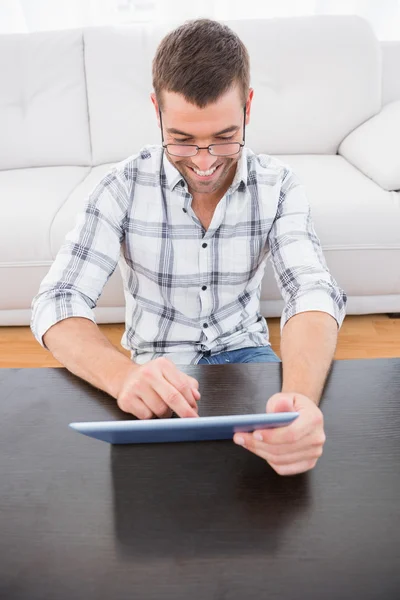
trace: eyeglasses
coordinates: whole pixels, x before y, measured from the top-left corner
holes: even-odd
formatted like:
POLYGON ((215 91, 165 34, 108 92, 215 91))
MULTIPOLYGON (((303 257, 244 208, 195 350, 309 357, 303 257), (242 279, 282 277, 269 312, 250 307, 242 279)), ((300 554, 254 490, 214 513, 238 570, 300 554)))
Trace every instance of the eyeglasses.
POLYGON ((212 156, 231 156, 239 153, 244 144, 245 143, 233 142, 228 143, 212 144, 206 147, 200 147, 196 145, 163 144, 164 147, 170 155, 180 157, 192 157, 197 155, 200 149, 207 149, 212 156))
POLYGON ((244 107, 243 138, 243 142, 227 142, 212 144, 205 147, 201 147, 191 144, 165 144, 164 141, 162 119, 161 112, 159 110, 162 140, 162 147, 167 150, 168 154, 178 157, 192 157, 197 155, 200 150, 208 150, 209 153, 214 156, 232 156, 238 154, 245 145, 245 129, 246 107, 244 107))

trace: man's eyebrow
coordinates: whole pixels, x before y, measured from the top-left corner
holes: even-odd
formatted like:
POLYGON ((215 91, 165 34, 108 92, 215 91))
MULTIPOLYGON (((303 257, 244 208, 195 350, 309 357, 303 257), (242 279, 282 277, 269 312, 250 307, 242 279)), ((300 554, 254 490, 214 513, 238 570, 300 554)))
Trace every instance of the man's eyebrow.
MULTIPOLYGON (((232 125, 218 132, 213 134, 211 137, 215 137, 228 133, 234 132, 239 130, 241 126, 234 125, 232 125)), ((193 135, 174 128, 166 128, 168 133, 175 134, 183 136, 190 138, 191 138, 195 137, 193 135)))

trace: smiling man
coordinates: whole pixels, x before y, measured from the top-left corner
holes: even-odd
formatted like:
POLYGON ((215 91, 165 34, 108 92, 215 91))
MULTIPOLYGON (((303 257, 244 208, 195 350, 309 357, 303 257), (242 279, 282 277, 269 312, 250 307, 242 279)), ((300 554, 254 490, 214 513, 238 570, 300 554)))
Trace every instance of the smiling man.
POLYGON ((302 185, 287 165, 267 155, 257 155, 245 147, 245 130, 250 121, 252 98, 248 52, 239 38, 227 26, 205 19, 186 23, 166 36, 159 46, 153 62, 153 102, 161 133, 162 145, 146 147, 111 170, 91 194, 73 230, 68 235, 33 302, 32 329, 38 341, 72 372, 115 397, 121 409, 142 419, 170 416, 173 410, 181 417, 197 417, 198 382, 178 369, 180 364, 221 364, 239 362, 279 362, 270 345, 267 324, 259 309, 260 292, 266 261, 270 256, 285 305, 282 318, 283 389, 267 401, 267 412, 297 411, 301 414, 290 427, 235 436, 235 441, 266 460, 280 474, 295 474, 312 468, 321 454, 325 439, 322 413, 317 406, 335 350, 338 330, 345 316, 346 296, 329 273, 310 215, 309 205, 302 185), (121 344, 131 351, 131 360, 114 348, 98 329, 92 313, 105 284, 120 260, 126 299, 126 328, 121 344))

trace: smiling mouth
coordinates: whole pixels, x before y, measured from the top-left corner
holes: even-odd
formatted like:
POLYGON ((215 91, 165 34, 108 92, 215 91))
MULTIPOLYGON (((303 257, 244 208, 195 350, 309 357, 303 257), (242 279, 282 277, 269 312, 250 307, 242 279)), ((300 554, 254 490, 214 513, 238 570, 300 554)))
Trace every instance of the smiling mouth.
POLYGON ((204 179, 211 178, 217 170, 218 170, 222 163, 221 164, 209 169, 205 171, 202 171, 197 169, 193 167, 189 167, 198 177, 204 179))

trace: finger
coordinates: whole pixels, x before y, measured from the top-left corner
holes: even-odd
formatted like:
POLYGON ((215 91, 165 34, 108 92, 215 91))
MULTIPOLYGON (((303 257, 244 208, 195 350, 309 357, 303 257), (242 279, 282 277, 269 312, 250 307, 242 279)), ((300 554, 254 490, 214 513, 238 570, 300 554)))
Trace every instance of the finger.
POLYGON ((201 399, 201 395, 199 391, 197 389, 193 388, 192 389, 192 393, 194 398, 196 402, 196 403, 201 399))
POLYGON ((264 444, 265 450, 272 454, 277 456, 291 453, 303 450, 310 447, 319 447, 324 445, 326 438, 324 431, 322 430, 317 432, 314 431, 307 435, 301 438, 296 442, 288 444, 270 444, 264 441, 265 437, 262 432, 257 431, 252 434, 248 434, 250 442, 252 438, 264 444))
POLYGON ((267 452, 271 455, 276 457, 288 454, 292 454, 306 450, 311 445, 310 436, 306 436, 296 443, 288 444, 269 444, 255 438, 254 434, 248 433, 240 433, 234 435, 234 442, 247 448, 252 450, 257 449, 267 452))
POLYGON ((152 389, 151 384, 147 381, 141 380, 136 382, 125 400, 124 404, 128 406, 130 413, 134 409, 139 412, 139 417, 144 419, 156 417, 162 417, 167 414, 169 408, 161 399, 156 392, 152 389), (149 416, 149 410, 151 414, 149 416))
POLYGON ((188 402, 193 407, 197 406, 194 396, 192 388, 196 388, 195 382, 194 378, 190 378, 176 367, 175 364, 168 360, 166 360, 161 363, 161 368, 162 374, 166 380, 168 380, 171 385, 177 389, 188 402))
POLYGON ((199 395, 194 382, 198 384, 194 378, 190 378, 176 368, 174 364, 169 361, 166 361, 162 368, 162 373, 166 379, 187 401, 196 411, 197 409, 197 403, 195 394, 199 395))
POLYGON ((246 449, 263 459, 280 475, 293 475, 307 471, 313 468, 316 464, 319 457, 310 456, 306 456, 303 454, 297 454, 293 456, 293 461, 283 462, 277 462, 271 458, 271 456, 262 449, 249 447, 246 446, 246 449))
POLYGON ((279 445, 280 444, 294 444, 314 431, 316 427, 323 425, 323 419, 318 415, 323 414, 319 411, 310 419, 309 414, 300 414, 290 425, 281 427, 260 430, 263 439, 266 443, 279 445))
POLYGON ((250 448, 253 447, 261 448, 271 456, 276 458, 280 456, 304 452, 310 449, 314 449, 318 454, 318 448, 322 448, 326 440, 327 439, 323 430, 319 432, 314 432, 302 438, 297 442, 289 444, 270 444, 256 438, 256 436, 263 435, 263 432, 257 431, 251 434, 247 433, 239 433, 240 437, 244 440, 244 444, 239 444, 250 448))
POLYGON ((193 390, 197 390, 198 392, 199 386, 199 382, 194 378, 190 376, 187 376, 187 377, 189 381, 190 386, 192 389, 193 390))
POLYGON ((135 416, 141 420, 148 420, 153 418, 154 414, 148 406, 141 400, 137 396, 133 396, 129 401, 124 403, 122 410, 135 416))
POLYGON ((136 392, 136 385, 134 390, 131 388, 127 391, 126 391, 118 398, 117 403, 120 409, 125 412, 133 415, 140 419, 151 419, 154 415, 150 409, 150 408, 145 405, 142 400, 140 400, 136 392))
POLYGON ((280 475, 283 476, 288 476, 295 475, 306 472, 312 469, 316 466, 317 460, 307 460, 305 461, 288 465, 275 466, 272 464, 269 465, 280 475))
MULTIPOLYGON (((148 363, 140 367, 142 376, 148 384, 156 392, 163 402, 169 406, 179 417, 198 417, 197 406, 191 394, 190 403, 168 380, 164 375, 164 371, 168 369, 172 366, 173 369, 177 370, 173 363, 166 358, 162 357, 148 363)), ((136 382, 136 390, 138 385, 136 382)), ((139 395, 143 396, 140 392, 139 395)))
POLYGON ((298 452, 277 456, 270 453, 263 448, 258 447, 248 448, 248 449, 268 461, 268 463, 274 466, 281 466, 295 464, 307 461, 316 460, 320 458, 322 454, 322 447, 316 448, 308 448, 298 452))
POLYGON ((251 448, 261 448, 270 455, 274 457, 284 456, 282 455, 292 454, 304 451, 311 447, 313 447, 317 444, 313 444, 312 436, 306 436, 296 443, 290 444, 269 444, 256 439, 253 434, 242 434, 241 432, 240 437, 244 440, 244 444, 238 444, 243 445, 250 449, 251 448))
POLYGON ((172 410, 159 396, 150 386, 147 386, 147 389, 144 389, 139 396, 139 399, 149 408, 153 415, 159 418, 170 418, 172 415, 172 410))
POLYGON ((197 404, 195 409, 194 407, 193 395, 190 404, 186 399, 168 380, 163 377, 156 377, 152 382, 152 387, 162 400, 169 407, 180 417, 198 417, 197 404))

